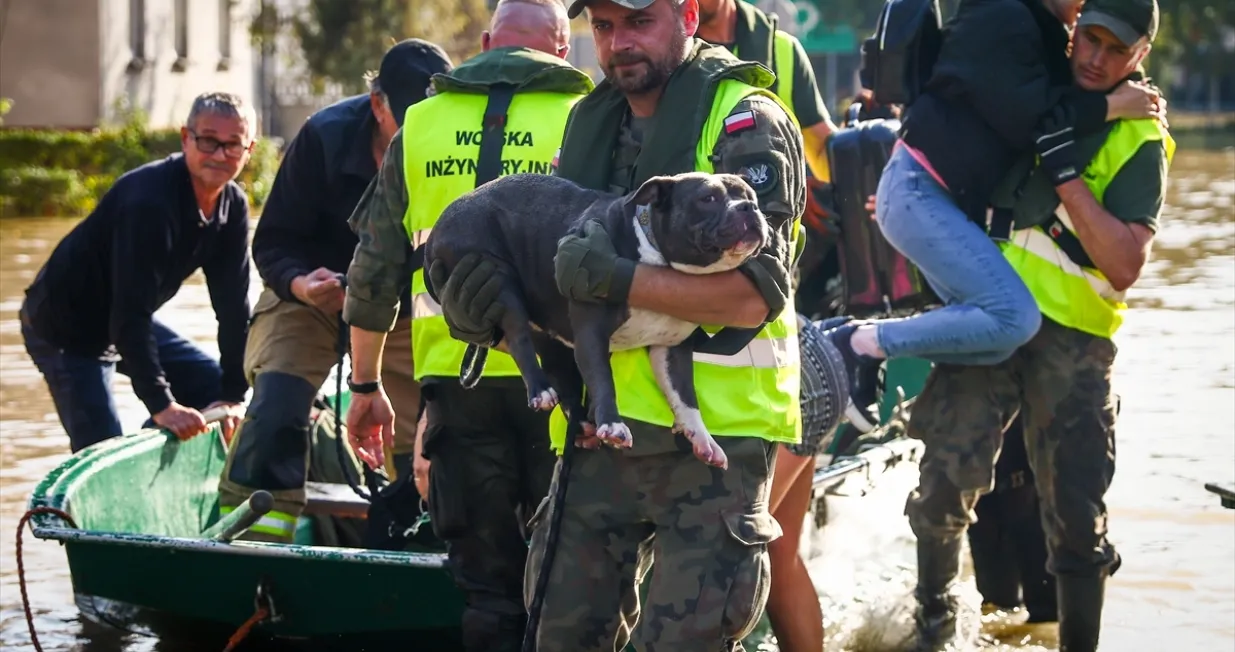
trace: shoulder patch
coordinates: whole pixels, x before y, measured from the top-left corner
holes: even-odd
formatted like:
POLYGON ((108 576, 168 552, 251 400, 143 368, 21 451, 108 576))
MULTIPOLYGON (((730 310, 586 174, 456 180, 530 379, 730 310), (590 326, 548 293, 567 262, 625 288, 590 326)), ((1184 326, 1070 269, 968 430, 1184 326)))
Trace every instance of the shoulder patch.
POLYGON ((760 157, 752 160, 738 169, 738 175, 744 178, 747 182, 759 196, 776 187, 779 180, 777 170, 772 161, 766 158, 760 157))
POLYGON ((724 129, 726 134, 733 134, 754 128, 756 125, 755 111, 747 110, 729 115, 724 121, 724 129))

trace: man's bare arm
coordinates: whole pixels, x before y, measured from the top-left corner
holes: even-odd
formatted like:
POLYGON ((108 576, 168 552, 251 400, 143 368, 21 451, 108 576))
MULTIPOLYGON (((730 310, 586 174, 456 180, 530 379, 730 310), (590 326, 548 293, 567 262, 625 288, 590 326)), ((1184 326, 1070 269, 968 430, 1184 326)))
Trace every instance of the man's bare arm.
POLYGON ((629 296, 631 306, 676 317, 694 323, 750 328, 762 326, 769 311, 768 305, 753 283, 744 275, 736 270, 703 276, 686 274, 669 268, 640 264, 636 269, 629 296))
POLYGON ((351 372, 353 381, 357 383, 365 383, 380 380, 381 373, 382 355, 386 338, 386 333, 367 330, 359 327, 350 327, 351 355, 351 372))
POLYGON ((1078 178, 1064 183, 1057 188, 1057 192, 1069 215, 1084 249, 1096 266, 1107 278, 1115 290, 1124 291, 1135 283, 1149 258, 1154 232, 1142 224, 1124 222, 1107 211, 1096 199, 1083 180, 1078 178))

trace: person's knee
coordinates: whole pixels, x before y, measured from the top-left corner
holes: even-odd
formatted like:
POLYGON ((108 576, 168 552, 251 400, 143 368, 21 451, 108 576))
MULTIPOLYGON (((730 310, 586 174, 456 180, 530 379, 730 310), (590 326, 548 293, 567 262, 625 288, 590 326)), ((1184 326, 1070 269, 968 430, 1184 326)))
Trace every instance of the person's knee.
POLYGON ((963 491, 957 489, 951 482, 941 480, 937 482, 922 482, 919 487, 911 492, 907 498, 904 512, 911 528, 918 539, 950 539, 962 536, 975 519, 972 505, 976 505, 980 492, 975 490, 963 491))
POLYGON ((264 372, 256 375, 253 396, 238 433, 228 480, 244 486, 273 490, 292 489, 304 487, 309 450, 309 415, 317 388, 301 377, 279 372, 264 372))
POLYGON ((998 358, 993 360, 992 364, 1004 361, 1018 348, 1029 342, 1039 331, 1042 321, 1041 313, 1031 293, 1022 284, 1014 290, 1002 293, 998 304, 987 309, 988 314, 995 320, 997 331, 993 348, 998 358))

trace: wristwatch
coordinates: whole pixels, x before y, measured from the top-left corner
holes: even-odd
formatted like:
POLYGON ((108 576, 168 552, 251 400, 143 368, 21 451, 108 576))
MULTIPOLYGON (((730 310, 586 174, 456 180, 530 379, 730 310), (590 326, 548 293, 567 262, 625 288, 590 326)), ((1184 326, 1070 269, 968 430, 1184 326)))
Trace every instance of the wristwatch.
POLYGON ((380 379, 374 381, 362 383, 355 383, 349 374, 347 381, 347 385, 350 391, 354 394, 364 395, 376 393, 380 389, 381 385, 380 379))

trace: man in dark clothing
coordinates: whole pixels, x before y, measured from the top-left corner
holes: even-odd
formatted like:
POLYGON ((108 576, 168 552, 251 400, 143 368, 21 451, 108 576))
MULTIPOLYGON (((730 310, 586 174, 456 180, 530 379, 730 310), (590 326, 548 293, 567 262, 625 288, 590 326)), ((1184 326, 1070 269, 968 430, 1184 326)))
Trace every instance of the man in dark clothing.
MULTIPOLYGON (((371 93, 339 101, 311 116, 288 147, 254 237, 253 256, 265 286, 256 305, 247 343, 244 368, 255 393, 229 453, 219 488, 222 511, 233 509, 259 488, 271 492, 277 501, 267 519, 280 522, 252 528, 245 538, 290 543, 296 521, 306 504, 305 487, 310 458, 309 417, 313 400, 338 359, 339 319, 345 292, 337 276, 346 272, 358 241, 347 221, 369 184, 409 106, 424 98, 432 75, 452 68, 447 54, 434 44, 411 38, 392 47, 384 56, 377 75, 370 80, 371 93)), ((395 451, 407 460, 398 473, 409 473, 420 399, 419 386, 413 378, 410 325, 411 301, 404 287, 397 322, 384 350, 386 387, 396 397, 398 446, 395 451)))
POLYGON ((248 390, 241 366, 249 313, 248 200, 234 180, 247 162, 254 142, 256 119, 252 108, 231 94, 209 93, 196 98, 181 134, 183 152, 142 166, 119 177, 94 210, 60 242, 27 291, 19 314, 26 349, 45 379, 74 451, 123 433, 109 383, 117 369, 131 379, 134 390, 152 416, 147 425, 158 424, 186 440, 207 428, 201 411, 221 405, 237 405, 248 390), (185 279, 198 269, 203 270, 218 323, 219 363, 154 318, 153 314, 179 291, 185 279))
POLYGON ((1046 536, 1042 526, 1040 503, 1024 441, 1023 420, 1019 415, 1003 435, 1003 446, 995 467, 994 491, 979 498, 975 511, 977 520, 967 531, 977 587, 984 604, 1010 611, 1023 604, 1028 613, 1028 623, 1057 621, 1056 583, 1054 576, 1047 572, 1046 536))

